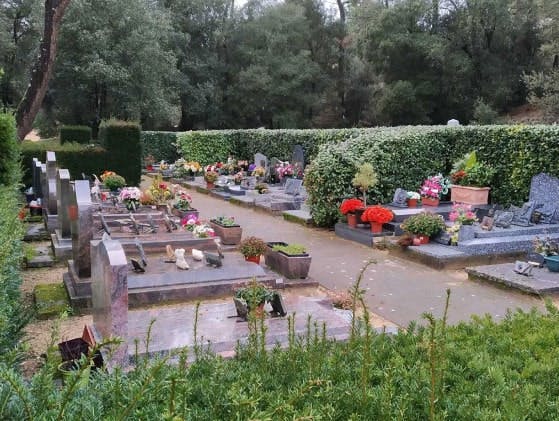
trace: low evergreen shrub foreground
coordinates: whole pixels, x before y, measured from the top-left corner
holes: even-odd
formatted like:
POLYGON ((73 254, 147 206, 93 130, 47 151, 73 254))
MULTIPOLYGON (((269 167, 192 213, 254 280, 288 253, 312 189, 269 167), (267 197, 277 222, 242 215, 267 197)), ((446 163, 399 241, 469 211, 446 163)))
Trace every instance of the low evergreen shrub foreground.
POLYGON ((45 419, 87 420, 96 419, 203 420, 288 419, 439 420, 550 420, 559 418, 559 361, 558 357, 559 316, 554 308, 547 314, 517 312, 497 323, 488 316, 450 327, 426 314, 427 327, 413 325, 393 337, 365 329, 343 344, 324 339, 322 326, 309 322, 307 339, 299 339, 290 329, 288 349, 265 350, 265 334, 259 322, 249 321, 253 333, 248 344, 240 349, 236 358, 227 361, 195 349, 196 362, 186 363, 188 351, 182 353, 177 366, 168 366, 165 360, 139 361, 135 369, 127 373, 118 370, 112 374, 97 372, 86 386, 78 373, 60 388, 52 381, 57 363, 49 362, 29 383, 9 368, 0 368, 0 416, 4 419, 40 420, 45 419))
POLYGON ((507 205, 512 203, 519 204, 527 200, 532 176, 543 171, 559 177, 559 161, 555 158, 559 153, 559 126, 471 126, 454 128, 442 127, 419 126, 414 127, 384 128, 364 131, 356 138, 343 142, 322 144, 316 156, 307 170, 305 178, 313 220, 317 225, 332 226, 339 218, 338 208, 343 199, 361 194, 352 185, 352 180, 361 163, 370 162, 378 175, 379 182, 368 191, 368 197, 381 203, 389 203, 396 188, 400 187, 410 191, 417 191, 426 177, 440 173, 449 176, 453 163, 467 153, 476 150, 478 162, 491 165, 495 170, 490 183, 492 202, 507 205))
POLYGON ((83 144, 87 144, 91 141, 92 137, 92 131, 91 127, 87 126, 62 126, 60 129, 60 143, 63 144, 69 142, 74 142, 83 144))

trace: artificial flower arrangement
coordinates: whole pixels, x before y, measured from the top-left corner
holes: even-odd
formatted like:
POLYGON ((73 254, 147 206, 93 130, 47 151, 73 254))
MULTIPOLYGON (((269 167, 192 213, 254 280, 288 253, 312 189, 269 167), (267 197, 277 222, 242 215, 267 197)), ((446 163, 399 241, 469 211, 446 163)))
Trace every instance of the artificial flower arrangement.
POLYGON ((359 199, 355 198, 350 198, 352 199, 345 199, 341 204, 339 209, 342 214, 345 215, 349 213, 353 213, 357 210, 359 209, 363 209, 364 207, 363 201, 359 199))
POLYGON ((173 206, 175 208, 182 211, 186 211, 192 209, 191 202, 192 204, 192 198, 189 194, 184 191, 180 191, 175 196, 175 202, 173 206))
POLYGON ((472 211, 472 206, 467 204, 457 203, 452 205, 452 209, 449 215, 449 219, 450 221, 460 225, 472 225, 478 221, 475 212, 472 211))
POLYGON ((217 163, 206 165, 208 166, 204 167, 204 172, 214 172, 219 173, 220 170, 223 165, 223 163, 219 162, 215 162, 217 163))
POLYGON ((179 178, 187 176, 194 176, 202 171, 202 166, 198 162, 194 161, 188 161, 188 162, 181 158, 181 159, 177 160, 173 165, 174 169, 174 175, 179 178))
POLYGON ((419 200, 420 198, 420 194, 418 192, 412 191, 408 191, 407 194, 407 199, 412 200, 419 200))
POLYGON ((200 223, 200 224, 195 225, 192 231, 193 236, 197 238, 208 238, 216 236, 214 231, 208 224, 204 223, 200 223))
POLYGON ((559 255, 559 243, 555 240, 552 239, 548 236, 542 239, 538 236, 536 236, 533 241, 534 251, 541 254, 545 256, 559 255))
POLYGON ((279 178, 282 179, 286 177, 293 177, 295 173, 295 171, 294 166, 290 164, 287 162, 288 163, 283 163, 279 166, 276 168, 276 172, 279 178))
POLYGON ((153 179, 152 184, 148 189, 144 191, 144 195, 141 199, 142 204, 158 204, 163 203, 173 198, 173 192, 170 187, 168 183, 163 182, 161 176, 158 176, 153 179), (148 202, 150 203, 143 203, 148 202))
POLYGON ((261 167, 262 166, 256 166, 252 172, 252 176, 263 177, 266 173, 266 172, 265 168, 261 167))
POLYGON ((236 222, 233 216, 228 217, 224 216, 218 216, 211 219, 211 222, 213 222, 222 226, 227 227, 234 227, 239 226, 236 222))
POLYGON ((370 206, 366 208, 361 217, 362 222, 369 222, 378 223, 382 224, 390 222, 395 217, 392 211, 386 208, 379 205, 373 205, 375 206, 370 206))
POLYGON ((442 195, 448 193, 448 189, 450 184, 448 180, 441 174, 436 175, 428 177, 423 183, 421 187, 420 192, 421 197, 425 197, 435 199, 440 199, 442 195))
POLYGON ((140 189, 136 187, 126 187, 120 190, 119 197, 119 201, 125 204, 126 208, 129 210, 133 210, 137 208, 140 203, 140 198, 141 200, 142 193, 140 189))
POLYGON ((219 177, 219 173, 217 171, 211 170, 206 170, 204 174, 204 178, 206 182, 211 183, 215 183, 219 177))
POLYGON ((112 171, 105 171, 101 174, 100 178, 107 189, 111 190, 115 190, 123 187, 127 184, 123 177, 112 171))
POLYGON ((452 184, 457 185, 477 187, 484 187, 490 185, 492 179, 496 172, 496 170, 490 165, 477 161, 477 156, 475 151, 472 151, 454 163, 450 177, 451 177, 452 184))
POLYGON ((181 219, 181 226, 187 231, 188 231, 192 232, 196 226, 201 224, 201 222, 196 214, 189 214, 187 215, 181 219))

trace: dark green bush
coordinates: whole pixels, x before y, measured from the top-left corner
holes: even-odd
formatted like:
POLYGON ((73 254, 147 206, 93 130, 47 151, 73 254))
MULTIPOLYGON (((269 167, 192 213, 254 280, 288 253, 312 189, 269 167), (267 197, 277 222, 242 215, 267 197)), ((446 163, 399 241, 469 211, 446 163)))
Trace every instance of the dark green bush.
POLYGON ((6 114, 0 114, 0 185, 6 185, 10 186, 19 181, 19 152, 20 154, 19 145, 16 135, 15 121, 12 115, 6 114))
POLYGON ((102 123, 103 133, 103 144, 108 153, 108 157, 105 169, 115 171, 120 175, 124 177, 129 185, 134 185, 139 184, 141 175, 141 151, 140 134, 141 128, 137 123, 113 120, 102 123))
POLYGON ((60 129, 60 143, 63 144, 69 142, 75 142, 83 144, 87 144, 90 143, 92 136, 92 131, 91 127, 87 126, 79 126, 62 126, 60 129))
POLYGON ((174 132, 152 131, 141 131, 142 159, 149 155, 153 156, 156 162, 164 160, 170 163, 174 162, 179 158, 179 154, 177 150, 177 138, 180 133, 174 132))

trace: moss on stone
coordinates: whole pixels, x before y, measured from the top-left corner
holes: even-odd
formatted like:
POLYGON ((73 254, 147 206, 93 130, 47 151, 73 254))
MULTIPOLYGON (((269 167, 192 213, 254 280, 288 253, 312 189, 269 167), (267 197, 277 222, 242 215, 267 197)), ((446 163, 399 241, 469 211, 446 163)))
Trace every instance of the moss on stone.
POLYGON ((63 312, 69 308, 69 300, 67 292, 63 283, 58 283, 54 284, 41 284, 34 287, 34 294, 37 316, 40 319, 46 319, 54 316, 58 316, 63 312))

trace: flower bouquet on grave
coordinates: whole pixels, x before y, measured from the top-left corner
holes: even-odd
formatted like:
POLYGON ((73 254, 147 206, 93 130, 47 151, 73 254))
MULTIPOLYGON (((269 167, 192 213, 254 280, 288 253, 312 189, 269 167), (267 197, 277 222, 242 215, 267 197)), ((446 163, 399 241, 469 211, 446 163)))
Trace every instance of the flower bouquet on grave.
POLYGON ((442 195, 447 193, 450 183, 441 173, 435 176, 431 176, 424 180, 423 184, 420 189, 420 196, 421 196, 423 205, 434 206, 438 206, 440 199, 442 195))
POLYGON ((286 178, 294 177, 295 173, 295 169, 293 165, 289 164, 289 162, 286 162, 281 164, 281 165, 277 167, 276 172, 277 174, 280 179, 280 181, 286 178))
POLYGON ((165 182, 163 182, 162 178, 159 174, 158 176, 154 178, 152 184, 145 192, 147 196, 151 198, 150 202, 154 202, 156 204, 164 204, 168 201, 172 199, 174 196, 169 184, 165 182))
POLYGON ((450 221, 460 225, 472 225, 476 222, 478 222, 476 215, 472 210, 472 205, 459 203, 454 203, 452 209, 449 215, 449 219, 450 221))
POLYGON ((256 166, 252 172, 252 176, 261 177, 263 177, 264 176, 266 172, 265 168, 261 167, 262 166, 256 166))
POLYGON ((120 190, 119 197, 119 201, 125 205, 127 210, 135 211, 139 207, 142 194, 141 190, 136 187, 126 187, 120 190))
POLYGON ((175 177, 180 178, 194 177, 195 176, 202 171, 202 166, 198 162, 194 161, 190 161, 188 162, 183 159, 178 159, 174 164, 174 171, 173 173, 175 177))
POLYGON ((356 214, 359 211, 364 209, 364 204, 362 200, 355 198, 345 199, 341 204, 339 209, 342 214, 346 216, 346 219, 349 226, 353 227, 357 227, 358 220, 356 214))
POLYGON ((196 214, 189 214, 187 215, 181 219, 181 225, 186 231, 193 232, 195 227, 202 224, 202 222, 201 222, 196 214))
POLYGON ((208 224, 204 223, 198 223, 200 224, 196 224, 193 228, 192 233, 196 238, 210 238, 215 236, 215 232, 214 231, 208 224))
POLYGON ((378 233, 382 232, 382 225, 391 221, 395 217, 392 211, 379 205, 367 207, 361 216, 361 220, 364 222, 369 222, 371 225, 371 232, 378 233))

